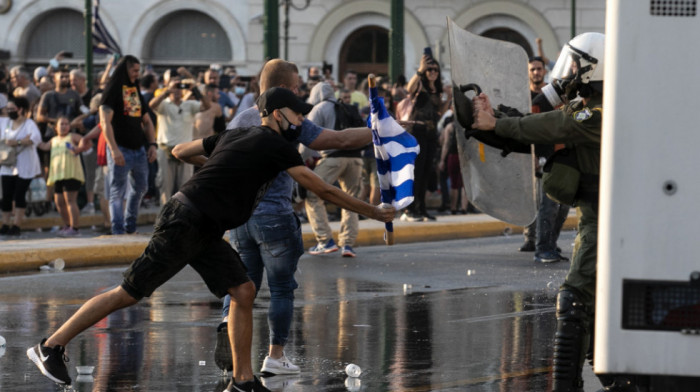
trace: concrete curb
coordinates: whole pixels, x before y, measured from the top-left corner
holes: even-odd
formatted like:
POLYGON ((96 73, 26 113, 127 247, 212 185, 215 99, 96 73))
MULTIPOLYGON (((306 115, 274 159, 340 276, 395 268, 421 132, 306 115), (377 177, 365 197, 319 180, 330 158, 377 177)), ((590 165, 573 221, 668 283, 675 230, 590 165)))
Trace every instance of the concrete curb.
MULTIPOLYGON (((60 258, 64 259, 66 268, 113 265, 129 263, 141 254, 148 243, 150 236, 142 235, 125 235, 121 236, 104 236, 89 238, 64 239, 60 238, 4 241, 0 255, 0 273, 11 273, 33 271, 55 259, 60 258)), ((446 222, 442 221, 409 223, 403 222, 395 222, 395 244, 472 238, 522 233, 522 227, 515 226, 484 216, 483 220, 473 217, 469 220, 446 222)), ((360 229, 356 243, 356 247, 384 244, 384 229, 382 224, 376 222, 360 229)), ((60 219, 54 217, 27 219, 25 229, 48 228, 60 224, 60 219)), ((316 244, 316 239, 306 223, 302 237, 306 249, 316 244)), ((101 224, 101 217, 96 215, 81 218, 82 225, 101 224)), ((142 213, 139 218, 139 224, 153 223, 156 213, 142 213)), ((564 224, 564 229, 568 230, 576 227, 579 219, 575 216, 570 216, 564 224)), ((334 232, 334 238, 338 238, 337 228, 334 232)))

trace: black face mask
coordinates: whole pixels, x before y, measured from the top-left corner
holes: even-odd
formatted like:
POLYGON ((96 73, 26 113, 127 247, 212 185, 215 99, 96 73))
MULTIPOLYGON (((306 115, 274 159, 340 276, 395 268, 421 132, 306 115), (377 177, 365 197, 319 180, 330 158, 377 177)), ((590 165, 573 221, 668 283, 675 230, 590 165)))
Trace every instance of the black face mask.
POLYGON ((8 115, 11 120, 17 120, 19 117, 19 113, 16 111, 12 111, 8 112, 8 115))
POLYGON ((280 113, 284 119, 288 122, 288 128, 282 128, 280 124, 280 130, 283 137, 287 140, 291 142, 296 142, 301 132, 301 127, 298 127, 290 122, 280 110, 280 113))

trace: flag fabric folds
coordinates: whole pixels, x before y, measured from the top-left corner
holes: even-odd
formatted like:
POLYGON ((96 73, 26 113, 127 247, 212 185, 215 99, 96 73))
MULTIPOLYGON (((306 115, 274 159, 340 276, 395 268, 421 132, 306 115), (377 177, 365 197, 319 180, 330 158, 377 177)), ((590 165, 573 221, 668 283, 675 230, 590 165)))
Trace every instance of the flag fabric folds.
POLYGON ((99 15, 99 0, 95 0, 94 3, 92 27, 93 51, 94 53, 113 54, 111 53, 121 54, 121 50, 115 39, 111 35, 102 21, 99 15))
POLYGON ((376 87, 371 87, 370 92, 371 116, 369 120, 372 130, 374 147, 382 202, 393 205, 397 210, 405 208, 413 202, 414 165, 416 157, 421 150, 415 138, 404 129, 389 115, 384 104, 383 98, 379 97, 376 87))

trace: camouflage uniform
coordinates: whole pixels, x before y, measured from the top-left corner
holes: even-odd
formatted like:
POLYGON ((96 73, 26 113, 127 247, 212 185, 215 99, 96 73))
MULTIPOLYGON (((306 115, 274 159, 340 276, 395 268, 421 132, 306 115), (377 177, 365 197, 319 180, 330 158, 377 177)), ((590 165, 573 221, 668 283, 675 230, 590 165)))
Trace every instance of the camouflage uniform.
POLYGON ((563 143, 570 148, 574 147, 581 176, 575 204, 580 214, 579 225, 569 272, 560 290, 557 301, 557 314, 558 324, 554 352, 554 391, 583 391, 581 373, 585 355, 588 349, 593 322, 596 282, 598 208, 598 182, 600 167, 600 152, 602 117, 602 101, 599 96, 591 99, 585 104, 581 101, 570 103, 560 110, 521 117, 498 118, 495 129, 497 135, 517 140, 526 143, 537 143, 546 144, 563 143))

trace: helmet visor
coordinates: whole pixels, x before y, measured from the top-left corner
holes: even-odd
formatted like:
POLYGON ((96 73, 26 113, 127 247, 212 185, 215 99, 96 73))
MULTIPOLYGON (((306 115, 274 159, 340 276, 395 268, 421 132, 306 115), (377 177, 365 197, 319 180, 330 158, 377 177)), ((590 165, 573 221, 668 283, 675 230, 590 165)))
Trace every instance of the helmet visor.
POLYGON ((567 44, 563 49, 551 73, 551 79, 569 80, 573 79, 577 74, 580 78, 585 79, 585 76, 590 74, 595 67, 598 61, 593 57, 567 44))

